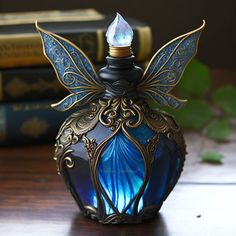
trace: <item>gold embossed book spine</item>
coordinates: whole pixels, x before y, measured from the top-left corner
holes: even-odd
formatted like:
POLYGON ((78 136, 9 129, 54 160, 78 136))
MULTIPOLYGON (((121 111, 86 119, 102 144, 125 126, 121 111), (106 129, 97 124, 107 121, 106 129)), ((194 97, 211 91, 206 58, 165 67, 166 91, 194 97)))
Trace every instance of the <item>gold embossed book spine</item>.
POLYGON ((68 111, 63 113, 59 113, 55 111, 50 108, 50 104, 56 100, 43 100, 41 101, 28 101, 18 102, 4 103, 0 105, 0 146, 13 145, 19 144, 42 143, 53 142, 58 129, 65 118, 70 115, 72 111, 68 111))
POLYGON ((63 178, 68 188, 84 215, 105 224, 138 223, 156 216, 163 203, 178 181, 184 164, 186 149, 183 135, 179 126, 172 116, 160 110, 150 110, 147 97, 164 106, 168 105, 177 109, 182 107, 185 101, 175 97, 170 92, 179 81, 186 66, 197 52, 198 42, 205 23, 200 28, 178 37, 165 45, 154 55, 145 71, 134 64, 135 57, 131 45, 133 34, 131 26, 118 14, 109 27, 106 34, 109 47, 109 56, 107 56, 107 65, 96 73, 90 60, 81 50, 72 43, 57 35, 47 31, 36 25, 42 39, 44 49, 44 53, 54 68, 61 84, 71 93, 61 101, 51 106, 61 112, 76 106, 77 111, 67 118, 62 125, 56 138, 55 151, 55 159, 58 172, 63 178))
MULTIPOLYGON (((38 19, 44 28, 50 31, 56 32, 59 35, 68 39, 81 48, 90 58, 95 64, 104 63, 106 54, 108 50, 108 46, 105 42, 105 36, 106 28, 111 18, 98 12, 93 9, 80 9, 82 10, 56 11, 18 13, 0 13, 0 68, 7 68, 31 66, 44 65, 49 64, 48 60, 44 57, 40 38, 36 31, 33 23, 34 19, 38 19)), ((151 37, 151 31, 149 26, 141 22, 134 19, 130 19, 130 23, 134 31, 134 38, 135 44, 133 49, 136 54, 136 61, 141 62, 149 59, 152 44, 151 37)))

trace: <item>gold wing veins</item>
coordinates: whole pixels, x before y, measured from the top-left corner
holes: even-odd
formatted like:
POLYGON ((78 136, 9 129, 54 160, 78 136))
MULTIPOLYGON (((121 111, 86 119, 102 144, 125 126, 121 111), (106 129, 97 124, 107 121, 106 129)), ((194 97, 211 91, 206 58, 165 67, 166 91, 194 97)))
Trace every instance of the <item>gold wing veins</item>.
POLYGON ((141 93, 149 96, 156 102, 162 105, 166 105, 178 108, 182 107, 182 104, 187 100, 181 100, 168 93, 179 83, 185 69, 191 60, 197 53, 199 39, 202 32, 205 26, 205 21, 203 21, 203 25, 199 28, 195 30, 183 35, 176 38, 165 45, 158 51, 154 55, 151 60, 138 84, 138 89, 141 93))
POLYGON ((51 106, 60 111, 64 111, 69 109, 76 104, 79 106, 87 103, 97 98, 104 90, 104 86, 101 81, 99 81, 96 71, 94 69, 93 65, 89 59, 80 48, 79 48, 74 44, 66 39, 60 36, 45 30, 39 27, 36 22, 36 27, 40 35, 43 45, 43 50, 44 54, 47 58, 53 67, 59 81, 70 93, 66 98, 57 103, 51 106))

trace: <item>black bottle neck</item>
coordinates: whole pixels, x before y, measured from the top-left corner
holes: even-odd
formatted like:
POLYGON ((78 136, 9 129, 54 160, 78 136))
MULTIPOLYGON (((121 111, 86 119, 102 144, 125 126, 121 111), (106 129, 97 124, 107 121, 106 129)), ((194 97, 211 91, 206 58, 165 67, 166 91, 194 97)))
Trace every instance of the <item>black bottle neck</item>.
POLYGON ((106 59, 107 59, 107 66, 99 70, 98 75, 102 82, 105 84, 106 88, 105 92, 103 97, 107 99, 115 98, 120 97, 125 97, 134 99, 138 97, 138 95, 136 89, 137 83, 143 74, 143 70, 141 68, 134 65, 134 56, 127 57, 123 58, 116 58, 108 56, 106 59))

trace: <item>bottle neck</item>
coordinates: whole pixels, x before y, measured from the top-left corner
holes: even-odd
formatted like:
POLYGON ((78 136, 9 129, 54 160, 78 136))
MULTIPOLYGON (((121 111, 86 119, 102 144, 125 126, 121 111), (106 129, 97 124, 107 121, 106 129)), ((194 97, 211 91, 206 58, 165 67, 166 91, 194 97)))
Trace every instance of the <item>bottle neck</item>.
POLYGON ((108 56, 106 59, 107 59, 107 65, 98 72, 99 77, 106 87, 105 92, 103 98, 108 99, 120 97, 125 97, 135 99, 138 97, 138 92, 137 94, 136 88, 138 81, 141 77, 143 74, 143 70, 139 67, 135 66, 134 61, 134 56, 125 57, 121 58, 117 58, 108 56))

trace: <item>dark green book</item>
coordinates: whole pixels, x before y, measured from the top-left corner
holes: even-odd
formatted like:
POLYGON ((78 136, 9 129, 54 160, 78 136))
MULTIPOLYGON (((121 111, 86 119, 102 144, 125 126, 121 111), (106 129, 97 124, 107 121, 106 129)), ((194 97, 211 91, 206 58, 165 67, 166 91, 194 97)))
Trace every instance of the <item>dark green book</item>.
POLYGON ((29 101, 47 99, 59 99, 69 94, 69 92, 60 84, 52 67, 50 66, 48 67, 39 67, 11 69, 0 70, 0 102, 25 101, 29 101))
MULTIPOLYGON (((49 63, 43 54, 42 44, 38 33, 33 23, 29 21, 20 21, 20 23, 11 20, 9 24, 6 23, 8 18, 7 15, 1 24, 1 13, 0 15, 0 68, 14 67, 29 66, 47 64, 49 63)), ((104 61, 108 51, 108 43, 107 45, 105 34, 109 25, 114 19, 114 15, 108 16, 101 15, 103 16, 94 19, 89 16, 88 20, 86 20, 86 13, 84 16, 84 20, 76 20, 73 15, 69 21, 63 21, 40 20, 40 16, 38 19, 38 25, 49 31, 57 34, 71 41, 82 49, 94 63, 100 63, 104 61)), ((132 45, 133 52, 136 57, 136 61, 143 61, 147 59, 151 50, 152 41, 151 30, 149 26, 142 22, 131 18, 126 18, 133 29, 134 33, 134 37, 132 45)), ((37 14, 33 17, 37 18, 37 14)))
POLYGON ((0 145, 30 144, 31 143, 43 143, 50 142, 54 141, 59 128, 64 121, 72 112, 72 110, 65 112, 60 112, 53 110, 50 106, 51 103, 56 102, 52 100, 46 100, 46 101, 14 103, 8 103, 0 105, 0 145))
MULTIPOLYGON (((29 101, 47 99, 57 99, 59 100, 70 94, 60 83, 56 77, 56 74, 51 66, 46 66, 44 67, 28 67, 24 68, 8 69, 0 70, 0 103, 4 102, 21 101, 29 101)), ((95 70, 97 71, 106 64, 100 64, 95 66, 95 70)), ((138 65, 143 68, 147 67, 146 66, 147 62, 144 63, 138 65)))

